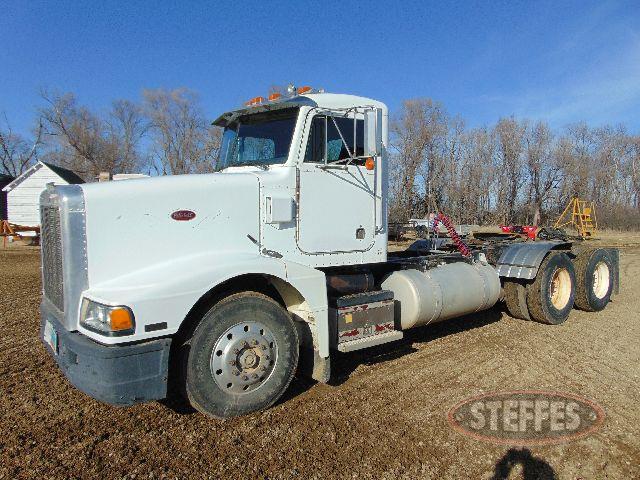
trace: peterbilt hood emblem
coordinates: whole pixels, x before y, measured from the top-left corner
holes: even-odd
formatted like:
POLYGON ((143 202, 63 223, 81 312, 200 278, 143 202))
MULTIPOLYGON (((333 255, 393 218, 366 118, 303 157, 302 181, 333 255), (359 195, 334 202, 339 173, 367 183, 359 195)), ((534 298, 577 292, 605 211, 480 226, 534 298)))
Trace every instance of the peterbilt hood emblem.
POLYGON ((193 219, 196 217, 196 213, 190 210, 179 210, 175 211, 170 215, 173 220, 180 221, 188 221, 193 219))

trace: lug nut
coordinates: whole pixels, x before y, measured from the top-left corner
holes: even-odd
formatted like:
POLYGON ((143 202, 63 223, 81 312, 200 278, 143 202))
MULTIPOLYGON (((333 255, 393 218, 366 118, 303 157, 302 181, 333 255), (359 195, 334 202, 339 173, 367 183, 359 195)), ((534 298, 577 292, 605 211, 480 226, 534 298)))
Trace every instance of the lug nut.
POLYGON ((238 348, 234 348, 233 351, 233 353, 237 355, 238 353, 239 355, 239 350, 238 348))
POLYGON ((253 379, 257 379, 258 377, 258 375, 257 374, 253 374, 252 377, 253 379))
POLYGON ((247 341, 244 341, 243 343, 243 347, 249 347, 249 345, 247 341))
POLYGON ((254 339, 252 342, 252 345, 256 346, 258 345, 258 341, 254 339))
POLYGON ((265 355, 265 360, 270 360, 270 356, 269 355, 265 355))
POLYGON ((234 366, 236 364, 235 360, 231 360, 227 363, 229 363, 229 365, 234 366))
POLYGON ((267 371, 267 367, 266 366, 262 366, 261 369, 261 371, 265 372, 267 371))
POLYGON ((234 372, 233 370, 233 375, 235 376, 239 376, 240 374, 240 372, 236 370, 234 372))
POLYGON ((265 351, 267 350, 267 346, 263 344, 264 345, 261 345, 262 350, 265 351))
POLYGON ((242 380, 246 381, 250 378, 246 375, 244 375, 242 378, 242 380))

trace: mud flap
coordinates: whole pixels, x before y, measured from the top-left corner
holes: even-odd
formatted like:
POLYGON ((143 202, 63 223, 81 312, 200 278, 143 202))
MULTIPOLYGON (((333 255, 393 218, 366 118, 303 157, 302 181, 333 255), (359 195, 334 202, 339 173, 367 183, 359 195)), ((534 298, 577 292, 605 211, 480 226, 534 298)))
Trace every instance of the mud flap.
POLYGON ((327 383, 330 381, 331 373, 331 365, 330 356, 325 358, 319 356, 318 351, 310 347, 303 346, 300 350, 299 362, 300 362, 298 373, 303 376, 307 377, 322 383, 327 383))

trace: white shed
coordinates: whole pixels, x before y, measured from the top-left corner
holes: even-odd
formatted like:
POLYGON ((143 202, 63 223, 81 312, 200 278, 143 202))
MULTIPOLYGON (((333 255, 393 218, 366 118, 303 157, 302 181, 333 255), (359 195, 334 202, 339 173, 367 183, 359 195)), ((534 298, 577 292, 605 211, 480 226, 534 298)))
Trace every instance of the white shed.
POLYGON ((70 170, 48 163, 39 161, 1 190, 7 194, 7 219, 10 223, 25 226, 36 226, 40 225, 39 198, 41 193, 49 182, 58 185, 85 183, 78 175, 70 170))

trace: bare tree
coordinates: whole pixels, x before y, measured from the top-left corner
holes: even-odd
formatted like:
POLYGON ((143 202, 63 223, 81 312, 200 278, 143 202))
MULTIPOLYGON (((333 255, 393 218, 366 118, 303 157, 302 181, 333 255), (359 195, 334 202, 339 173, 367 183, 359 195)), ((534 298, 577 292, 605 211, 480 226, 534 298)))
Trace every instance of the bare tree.
POLYGON ((640 208, 640 135, 632 138, 631 143, 630 170, 630 174, 633 192, 633 202, 632 206, 636 208, 640 208))
POLYGON ((0 173, 16 177, 23 173, 37 160, 39 150, 42 145, 42 133, 43 129, 41 121, 39 120, 34 132, 34 136, 32 140, 27 140, 18 134, 14 133, 5 114, 4 118, 6 127, 0 130, 0 173))
POLYGON ((142 160, 141 155, 138 150, 140 142, 147 132, 149 128, 149 124, 140 105, 127 100, 118 100, 113 103, 112 108, 106 120, 107 137, 109 140, 111 155, 119 169, 123 170, 132 171, 140 167, 142 160))
POLYGON ((214 171, 219 155, 222 137, 222 129, 212 125, 208 127, 203 147, 203 161, 196 164, 195 173, 209 173, 214 171))
POLYGON ((571 145, 571 153, 565 166, 566 172, 565 182, 563 184, 563 198, 561 203, 566 203, 570 198, 575 196, 585 198, 590 198, 591 171, 596 148, 592 130, 583 122, 570 125, 566 128, 566 137, 571 145))
MULTIPOLYGON (((546 200, 551 189, 557 187, 561 179, 562 171, 562 164, 557 155, 553 153, 553 135, 548 125, 542 122, 538 122, 532 128, 528 128, 525 134, 527 182, 529 186, 529 203, 533 211, 533 225, 538 225, 540 222, 543 204, 546 200)), ((558 151, 558 155, 562 155, 562 151, 558 151)))
POLYGON ((497 176, 497 213, 499 222, 510 223, 515 220, 519 191, 523 184, 522 158, 523 140, 526 125, 512 117, 500 119, 494 128, 494 133, 497 144, 497 166, 496 170, 497 176))
MULTIPOLYGON (((599 225, 640 229, 640 136, 629 134, 624 126, 605 125, 594 129, 583 122, 571 125, 556 133, 544 122, 531 123, 525 119, 502 118, 494 125, 468 129, 463 119, 450 117, 442 105, 430 99, 412 99, 404 102, 390 124, 389 165, 389 211, 392 220, 404 220, 438 209, 446 211, 458 222, 551 223, 570 198, 576 196, 597 202, 599 225)), ((87 179, 93 179, 100 171, 128 172, 140 167, 143 161, 159 174, 206 173, 214 170, 221 143, 221 130, 208 124, 195 92, 183 88, 172 90, 145 90, 141 104, 123 100, 114 102, 110 110, 101 115, 80 105, 72 94, 42 94, 45 104, 31 141, 16 135, 8 125, 0 130, 0 170, 14 176, 23 172, 38 158, 46 158, 76 171, 87 179), (141 141, 147 134, 151 142, 141 141)), ((274 85, 269 92, 280 92, 282 88, 274 85)))
POLYGON ((489 216, 492 209, 492 187, 494 180, 494 173, 493 160, 495 153, 495 144, 492 140, 491 132, 486 128, 476 128, 466 134, 463 143, 462 165, 460 171, 461 178, 460 185, 463 207, 460 212, 460 221, 471 223, 483 223, 489 220, 489 216))
POLYGON ((213 167, 212 157, 219 148, 220 138, 218 133, 208 127, 206 120, 199 104, 197 94, 187 89, 182 88, 173 90, 145 90, 143 94, 146 114, 150 121, 150 133, 153 144, 152 150, 153 166, 159 174, 181 174, 211 171, 213 167))
POLYGON ((391 131, 394 137, 392 141, 398 152, 397 166, 399 177, 398 188, 395 198, 398 204, 391 207, 404 219, 417 212, 416 193, 423 188, 427 202, 431 199, 434 190, 432 182, 440 165, 437 161, 437 147, 438 143, 446 132, 446 116, 440 104, 434 102, 430 99, 405 100, 398 116, 391 125, 391 131), (416 179, 421 172, 424 181, 422 185, 416 185, 416 179))
POLYGON ((41 110, 47 136, 55 141, 48 154, 56 162, 73 170, 87 180, 93 179, 101 172, 117 173, 134 171, 139 165, 138 145, 146 130, 142 113, 139 107, 129 101, 116 101, 107 117, 103 118, 78 104, 73 94, 51 94, 45 91, 41 94, 47 106, 41 110))

